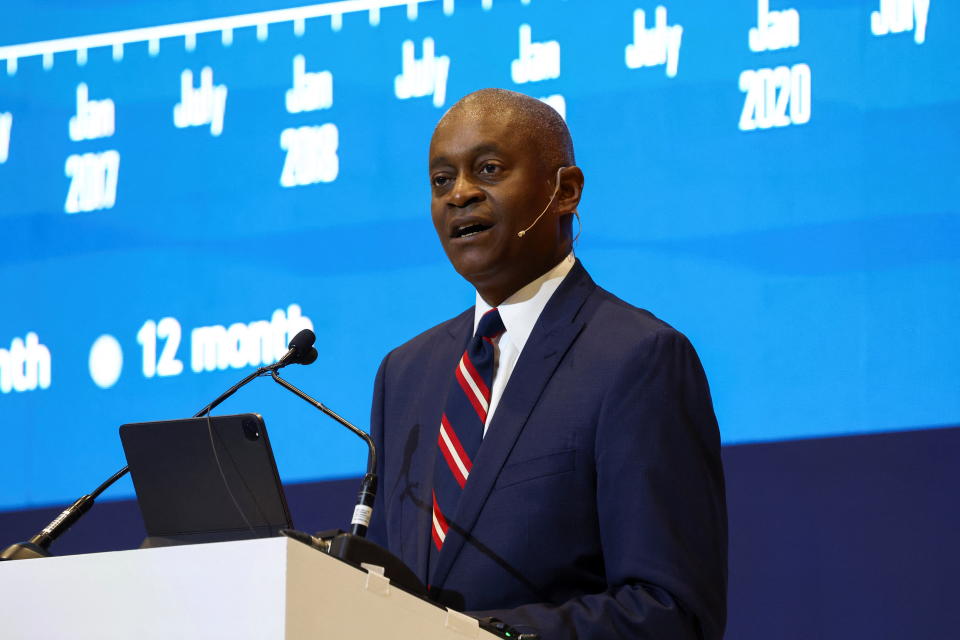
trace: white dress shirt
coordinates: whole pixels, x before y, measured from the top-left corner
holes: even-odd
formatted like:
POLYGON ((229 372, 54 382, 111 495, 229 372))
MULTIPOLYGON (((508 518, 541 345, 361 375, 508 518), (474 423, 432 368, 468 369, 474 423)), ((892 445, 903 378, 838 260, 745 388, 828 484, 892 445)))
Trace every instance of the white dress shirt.
MULTIPOLYGON (((484 429, 484 436, 491 421, 520 354, 524 347, 534 326, 547 303, 576 262, 572 251, 562 261, 549 271, 523 287, 508 298, 497 307, 506 330, 495 343, 494 371, 490 402, 484 429)), ((481 317, 492 308, 477 292, 476 298, 474 328, 475 333, 481 317)))

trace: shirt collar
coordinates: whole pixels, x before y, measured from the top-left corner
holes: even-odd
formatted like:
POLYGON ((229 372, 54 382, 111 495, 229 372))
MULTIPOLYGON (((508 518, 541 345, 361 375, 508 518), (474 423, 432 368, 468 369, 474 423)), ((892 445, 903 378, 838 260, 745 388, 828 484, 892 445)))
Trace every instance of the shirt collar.
MULTIPOLYGON (((518 352, 522 350, 535 324, 548 301, 575 264, 574 252, 570 252, 560 263, 538 278, 526 285, 509 297, 497 307, 509 338, 516 347, 518 352)), ((475 309, 474 328, 475 333, 481 317, 491 308, 477 292, 475 309)))

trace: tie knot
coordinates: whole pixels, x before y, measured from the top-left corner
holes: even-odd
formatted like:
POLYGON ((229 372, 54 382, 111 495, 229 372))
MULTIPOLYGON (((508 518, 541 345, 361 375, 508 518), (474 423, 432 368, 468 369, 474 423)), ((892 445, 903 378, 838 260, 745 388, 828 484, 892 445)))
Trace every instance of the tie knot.
POLYGON ((497 308, 492 308, 482 316, 478 325, 476 336, 492 339, 494 339, 506 331, 505 327, 502 321, 501 317, 497 308))

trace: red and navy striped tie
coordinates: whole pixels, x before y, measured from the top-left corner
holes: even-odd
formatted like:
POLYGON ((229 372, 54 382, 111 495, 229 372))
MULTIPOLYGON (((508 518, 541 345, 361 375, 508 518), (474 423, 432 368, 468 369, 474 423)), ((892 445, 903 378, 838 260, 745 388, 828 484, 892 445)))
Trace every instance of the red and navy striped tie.
POLYGON ((442 547, 461 494, 470 474, 475 456, 481 444, 490 401, 495 355, 494 340, 506 331, 499 313, 496 307, 485 313, 479 322, 477 330, 455 368, 455 379, 448 394, 438 436, 438 453, 434 473, 433 510, 431 562, 442 547))

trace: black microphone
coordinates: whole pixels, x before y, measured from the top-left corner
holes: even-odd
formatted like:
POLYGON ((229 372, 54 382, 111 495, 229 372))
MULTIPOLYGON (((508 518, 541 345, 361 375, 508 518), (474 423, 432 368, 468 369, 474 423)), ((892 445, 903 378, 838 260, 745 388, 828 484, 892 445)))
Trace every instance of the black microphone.
POLYGON ((313 346, 316 339, 314 332, 309 329, 303 329, 294 336, 289 343, 287 352, 274 364, 263 368, 263 372, 275 370, 282 368, 291 364, 301 364, 305 365, 310 364, 316 360, 318 354, 316 349, 313 346))
MULTIPOLYGON (((124 466, 89 494, 84 495, 62 512, 36 535, 26 542, 12 544, 0 552, 0 561, 45 557, 50 556, 49 545, 66 531, 90 509, 99 495, 128 472, 130 467, 124 466)), ((245 377, 198 412, 193 417, 203 417, 255 378, 275 371, 291 364, 310 364, 317 359, 317 351, 313 346, 316 338, 314 332, 308 329, 304 329, 295 335, 288 345, 288 351, 274 364, 262 367, 245 377)))
POLYGON ((212 402, 199 411, 194 417, 202 417, 207 414, 237 391, 255 378, 292 364, 309 364, 315 361, 317 357, 317 352, 313 345, 315 341, 315 334, 310 329, 304 329, 297 333, 288 344, 288 351, 274 364, 262 367, 250 374, 219 396, 212 402))

